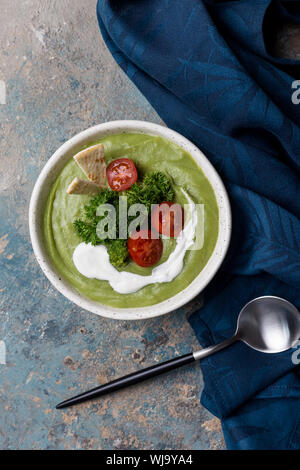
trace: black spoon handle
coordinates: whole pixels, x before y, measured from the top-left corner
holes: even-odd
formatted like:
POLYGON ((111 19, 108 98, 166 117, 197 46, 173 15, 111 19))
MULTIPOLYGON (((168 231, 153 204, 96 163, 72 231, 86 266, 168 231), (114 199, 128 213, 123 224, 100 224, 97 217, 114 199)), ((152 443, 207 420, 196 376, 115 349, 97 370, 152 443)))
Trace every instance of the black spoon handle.
POLYGON ((167 361, 141 370, 122 377, 104 385, 92 389, 60 403, 56 407, 57 409, 66 407, 83 402, 84 401, 101 396, 107 393, 112 392, 143 381, 150 378, 169 371, 184 365, 195 361, 194 355, 192 352, 187 354, 167 361))

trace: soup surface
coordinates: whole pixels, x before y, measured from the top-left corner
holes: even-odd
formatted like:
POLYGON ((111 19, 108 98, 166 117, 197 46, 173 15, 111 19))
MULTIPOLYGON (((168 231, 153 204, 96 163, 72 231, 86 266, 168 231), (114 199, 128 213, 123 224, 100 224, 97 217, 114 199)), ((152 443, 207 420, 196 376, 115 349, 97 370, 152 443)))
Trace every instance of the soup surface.
MULTIPOLYGON (((64 278, 82 294, 91 299, 113 307, 124 308, 148 306, 158 303, 171 297, 187 287, 205 266, 215 247, 218 235, 218 208, 214 192, 209 182, 204 175, 201 169, 188 153, 176 145, 164 138, 142 134, 122 134, 108 136, 90 144, 103 143, 105 151, 105 159, 107 164, 114 159, 122 157, 130 158, 135 164, 140 177, 154 171, 163 171, 172 178, 176 193, 176 201, 182 205, 188 203, 183 193, 186 191, 195 204, 202 204, 204 209, 204 218, 200 221, 203 225, 204 241, 201 249, 187 251, 184 258, 184 267, 178 276, 170 282, 149 284, 136 292, 128 294, 120 294, 111 287, 108 281, 86 278, 78 272, 73 262, 73 254, 76 247, 81 242, 73 227, 74 220, 82 217, 84 205, 90 200, 90 196, 76 195, 70 195, 66 193, 67 188, 74 177, 84 178, 83 173, 73 159, 68 162, 57 178, 51 190, 47 201, 44 219, 44 233, 47 247, 51 260, 64 278)), ((158 264, 165 262, 175 248, 176 243, 174 239, 165 239, 163 243, 163 254, 158 264)), ((142 268, 131 261, 122 270, 142 275, 150 275, 153 268, 142 268)))

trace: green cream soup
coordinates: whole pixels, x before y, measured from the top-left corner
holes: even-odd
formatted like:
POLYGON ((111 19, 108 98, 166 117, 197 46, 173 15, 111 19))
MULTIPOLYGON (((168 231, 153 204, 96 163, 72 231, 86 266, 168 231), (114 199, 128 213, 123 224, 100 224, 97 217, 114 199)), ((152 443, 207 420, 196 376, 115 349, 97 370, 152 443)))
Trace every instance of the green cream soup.
MULTIPOLYGON (((218 233, 218 208, 213 189, 198 165, 187 152, 164 138, 141 134, 125 134, 112 135, 90 144, 103 143, 105 150, 105 158, 107 163, 116 158, 125 157, 132 159, 136 166, 140 178, 149 172, 161 171, 170 176, 175 186, 177 202, 184 205, 186 200, 180 188, 184 189, 196 204, 204 204, 204 243, 201 249, 187 251, 184 260, 184 267, 180 274, 170 282, 151 284, 134 293, 128 294, 120 294, 113 290, 108 281, 87 278, 80 274, 74 265, 72 257, 76 246, 81 242, 74 230, 73 223, 75 219, 82 218, 84 205, 90 200, 90 196, 74 195, 68 195, 66 191, 68 186, 75 176, 82 178, 83 174, 73 159, 68 162, 58 177, 51 190, 47 201, 44 219, 44 232, 47 248, 52 261, 62 275, 66 279, 82 294, 91 299, 113 307, 124 308, 149 306, 167 299, 178 293, 189 285, 205 266, 213 251, 216 244, 218 233)), ((130 261, 123 270, 142 275, 150 275, 153 268, 143 268, 138 266, 130 261)), ((164 263, 174 248, 176 243, 174 239, 163 240, 164 247, 163 255, 159 263, 164 263)))

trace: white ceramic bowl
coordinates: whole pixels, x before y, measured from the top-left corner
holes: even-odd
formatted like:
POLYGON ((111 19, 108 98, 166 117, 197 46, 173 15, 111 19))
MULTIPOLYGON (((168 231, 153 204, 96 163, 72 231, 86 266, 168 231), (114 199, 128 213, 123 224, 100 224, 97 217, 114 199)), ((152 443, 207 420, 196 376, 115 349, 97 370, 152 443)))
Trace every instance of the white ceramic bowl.
POLYGON ((67 298, 82 308, 102 316, 122 320, 130 320, 145 319, 161 315, 174 310, 185 304, 201 292, 213 277, 223 261, 228 248, 231 232, 231 212, 228 197, 222 181, 214 168, 204 155, 195 145, 178 133, 168 128, 148 122, 123 120, 125 121, 113 121, 92 127, 78 134, 62 145, 53 155, 43 169, 36 183, 31 197, 29 213, 29 224, 31 240, 35 256, 43 271, 53 285, 67 298), (80 293, 65 280, 61 276, 50 260, 44 243, 42 225, 42 221, 45 205, 51 186, 68 160, 86 145, 108 135, 127 132, 142 133, 164 137, 187 151, 199 165, 214 189, 219 209, 219 232, 217 242, 212 255, 204 268, 188 287, 172 297, 155 305, 137 308, 114 308, 89 299, 80 293))

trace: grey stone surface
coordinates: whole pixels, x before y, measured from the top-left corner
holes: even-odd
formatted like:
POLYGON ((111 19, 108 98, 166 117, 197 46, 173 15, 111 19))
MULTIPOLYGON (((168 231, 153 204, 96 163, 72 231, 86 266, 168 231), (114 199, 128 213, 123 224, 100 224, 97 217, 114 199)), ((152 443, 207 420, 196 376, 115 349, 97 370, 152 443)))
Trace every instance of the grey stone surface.
POLYGON ((103 399, 61 411, 54 408, 56 403, 69 396, 134 370, 191 350, 198 345, 185 315, 200 305, 195 302, 169 315, 149 321, 137 322, 110 321, 78 308, 53 289, 35 261, 29 238, 27 214, 31 192, 35 181, 44 164, 61 144, 78 132, 97 123, 118 119, 140 119, 160 123, 160 119, 148 103, 117 66, 103 43, 98 27, 95 0, 1 0, 0 57, 0 79, 5 82, 7 91, 6 104, 0 104, 0 189, 1 193, 0 260, 1 264, 0 285, 0 339, 6 343, 6 365, 0 363, 0 449, 217 449, 225 447, 219 422, 200 405, 199 396, 203 385, 199 365, 190 366, 103 399))

